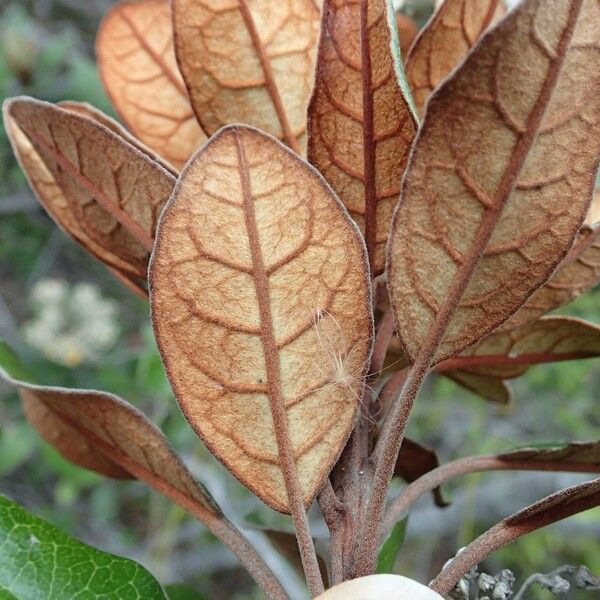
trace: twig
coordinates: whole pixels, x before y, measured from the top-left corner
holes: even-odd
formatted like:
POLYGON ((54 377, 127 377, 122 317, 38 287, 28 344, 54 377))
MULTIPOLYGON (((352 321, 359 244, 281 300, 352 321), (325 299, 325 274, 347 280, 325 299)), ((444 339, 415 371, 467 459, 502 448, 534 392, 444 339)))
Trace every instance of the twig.
POLYGON ((481 455, 462 458, 443 465, 425 474, 405 488, 397 498, 391 502, 386 512, 383 527, 383 534, 389 532, 397 521, 403 518, 413 504, 423 495, 433 490, 442 484, 455 478, 466 474, 485 471, 506 470, 511 470, 582 472, 593 472, 599 470, 592 465, 579 463, 570 463, 555 461, 523 460, 506 460, 494 455, 481 455))

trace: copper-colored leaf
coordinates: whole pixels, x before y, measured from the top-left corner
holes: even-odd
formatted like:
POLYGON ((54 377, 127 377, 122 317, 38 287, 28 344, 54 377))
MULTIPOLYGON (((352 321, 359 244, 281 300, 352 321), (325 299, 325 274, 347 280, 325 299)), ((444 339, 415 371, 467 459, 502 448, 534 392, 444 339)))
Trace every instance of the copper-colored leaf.
POLYGON ((62 228, 99 259, 131 281, 144 280, 158 217, 175 184, 175 177, 157 162, 99 123, 74 112, 32 99, 18 98, 4 103, 4 116, 14 150, 34 190, 43 206, 62 228))
POLYGON ((485 399, 499 404, 506 405, 510 404, 513 399, 513 394, 510 385, 505 381, 495 376, 454 369, 446 372, 443 375, 475 394, 485 399))
POLYGON ((99 29, 96 44, 96 52, 100 73, 106 90, 113 104, 127 125, 136 136, 177 168, 183 166, 191 154, 207 140, 193 113, 185 85, 178 68, 174 50, 169 0, 132 0, 119 3, 108 12, 99 29))
MULTIPOLYGON (((394 475, 399 477, 408 483, 415 481, 423 475, 436 468, 440 465, 437 455, 434 451, 408 438, 404 438, 395 467, 394 475)), ((448 505, 442 493, 441 487, 438 486, 433 490, 434 500, 437 506, 444 507, 448 505)))
POLYGON ((334 194, 317 172, 271 137, 251 128, 237 126, 224 128, 189 163, 161 220, 151 271, 151 305, 156 336, 172 386, 186 416, 206 444, 241 481, 275 510, 288 511, 288 500, 281 466, 296 461, 303 498, 309 504, 339 455, 353 425, 371 345, 370 295, 364 247, 358 232, 334 194))
POLYGON ((490 25, 507 13, 502 0, 445 0, 439 7, 421 31, 411 50, 406 62, 406 70, 407 78, 413 92, 415 101, 420 114, 424 113, 426 102, 431 93, 440 83, 464 58, 490 25))
POLYGON ((568 251, 587 212, 597 172, 600 147, 600 47, 596 34, 600 25, 600 5, 594 0, 569 0, 558 4, 532 0, 526 0, 482 39, 463 64, 433 95, 404 179, 402 197, 394 217, 389 252, 388 282, 399 335, 411 361, 422 351, 426 358, 435 347, 434 363, 454 355, 492 331, 518 309, 537 288, 544 283, 568 251))
POLYGON ((589 471, 596 471, 600 470, 600 441, 594 442, 574 442, 567 444, 546 445, 538 447, 522 448, 508 452, 499 454, 498 458, 508 461, 532 461, 564 463, 589 467, 589 471))
POLYGON ((203 128, 209 135, 225 125, 237 122, 252 124, 284 141, 299 153, 305 144, 306 110, 313 83, 314 55, 318 34, 319 10, 315 0, 265 0, 258 2, 247 0, 173 0, 172 5, 176 52, 181 71, 187 84, 194 111, 203 128))
POLYGON ((385 262, 385 249, 393 210, 397 202, 402 177, 416 129, 416 120, 401 87, 401 66, 398 47, 393 46, 395 31, 391 22, 393 15, 391 5, 385 0, 370 0, 359 3, 352 0, 325 0, 324 7, 314 89, 308 112, 309 116, 308 158, 330 183, 364 233, 373 274, 382 273, 385 262))
POLYGON ((399 575, 379 574, 359 578, 344 582, 335 586, 319 596, 316 600, 348 600, 352 599, 363 600, 444 600, 440 595, 423 585, 415 581, 399 575))
POLYGON ((543 317, 537 321, 520 327, 510 332, 491 335, 478 345, 464 352, 460 356, 440 364, 439 369, 459 368, 487 376, 503 378, 513 378, 522 375, 532 365, 542 363, 589 358, 600 356, 600 327, 582 320, 570 317, 543 317))
POLYGON ((162 432, 139 411, 119 397, 103 392, 34 385, 13 379, 0 366, 0 378, 19 389, 28 419, 46 441, 54 446, 65 458, 81 466, 111 477, 124 478, 138 477, 140 470, 151 474, 201 505, 213 514, 218 513, 218 509, 209 495, 193 477, 177 456, 162 432))
POLYGON ((59 107, 95 120, 109 129, 148 156, 152 161, 156 162, 166 170, 170 172, 173 176, 177 177, 178 173, 173 167, 137 138, 131 134, 119 123, 98 109, 88 103, 72 101, 62 101, 57 103, 59 107))
MULTIPOLYGON (((571 250, 548 281, 536 291, 516 313, 497 328, 496 332, 505 332, 510 331, 522 325, 536 320, 545 313, 567 304, 596 286, 600 281, 600 224, 592 228, 586 224, 581 228, 576 241, 571 250)), ((588 214, 589 219, 592 210, 588 214)))

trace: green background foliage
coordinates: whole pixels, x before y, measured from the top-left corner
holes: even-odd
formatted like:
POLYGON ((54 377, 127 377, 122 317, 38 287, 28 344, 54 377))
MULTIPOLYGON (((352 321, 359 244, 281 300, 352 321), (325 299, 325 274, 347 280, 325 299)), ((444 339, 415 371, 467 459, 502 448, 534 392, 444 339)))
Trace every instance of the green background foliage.
MULTIPOLYGON (((129 293, 98 263, 60 232, 34 201, 10 151, 4 129, 0 125, 0 335, 14 347, 38 383, 108 390, 129 400, 158 424, 234 521, 289 529, 289 520, 257 502, 208 454, 183 418, 170 392, 151 332, 147 303, 129 293), (97 360, 82 360, 73 369, 52 361, 42 350, 23 341, 23 324, 37 316, 31 294, 36 283, 48 279, 63 281, 69 286, 82 281, 96 285, 104 297, 118 303, 118 341, 97 360)), ((182 510, 137 483, 113 482, 68 463, 34 433, 24 420, 16 393, 3 386, 0 391, 0 491, 51 523, 87 543, 140 562, 163 583, 186 583, 192 587, 171 593, 174 598, 245 600, 261 597, 231 554, 182 510)), ((600 362, 589 360, 536 366, 514 383, 515 403, 507 408, 490 405, 444 378, 432 377, 420 398, 409 427, 410 436, 437 449, 442 462, 470 454, 499 451, 530 442, 598 439, 600 424, 598 405, 600 362)), ((64 99, 85 100, 114 115, 100 84, 92 56, 93 34, 102 13, 113 3, 108 0, 5 0, 0 3, 0 97, 26 94, 52 101, 64 99)), ((497 520, 550 492, 585 478, 566 474, 491 473, 463 478, 446 487, 454 502, 450 508, 438 510, 427 495, 413 512, 394 570, 427 583, 450 556, 497 520)), ((484 568, 491 572, 510 567, 521 581, 533 572, 548 571, 564 563, 585 564, 593 571, 600 573, 600 513, 598 509, 524 539, 490 557, 484 568)), ((600 322, 600 293, 592 292, 560 312, 600 322)), ((421 20, 431 2, 411 0, 408 7, 421 20)), ((531 597, 536 600, 550 599, 549 593, 533 589, 531 597)), ((260 551, 274 552, 256 533, 260 551)), ((591 599, 589 593, 573 593, 569 598, 591 599)), ((295 576, 290 568, 285 573, 292 584, 295 576)))

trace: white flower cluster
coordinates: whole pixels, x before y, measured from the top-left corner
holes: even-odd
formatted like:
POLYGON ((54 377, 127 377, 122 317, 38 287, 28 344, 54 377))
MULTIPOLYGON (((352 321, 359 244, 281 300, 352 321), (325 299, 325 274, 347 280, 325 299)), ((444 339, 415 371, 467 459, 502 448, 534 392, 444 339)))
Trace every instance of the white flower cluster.
POLYGON ((31 291, 30 302, 33 313, 33 317, 23 325, 23 336, 28 343, 39 350, 49 359, 57 363, 71 367, 83 363, 97 361, 103 353, 114 345, 119 335, 118 314, 118 306, 116 302, 102 297, 99 287, 90 283, 78 283, 72 286, 65 281, 54 279, 42 279, 35 284, 31 291))

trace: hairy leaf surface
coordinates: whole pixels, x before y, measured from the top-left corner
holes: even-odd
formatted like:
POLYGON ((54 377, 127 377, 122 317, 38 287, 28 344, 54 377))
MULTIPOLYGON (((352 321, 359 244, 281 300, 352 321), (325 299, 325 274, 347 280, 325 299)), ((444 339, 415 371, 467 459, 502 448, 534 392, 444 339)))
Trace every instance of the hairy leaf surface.
POLYGON ((195 113, 204 130, 210 135, 229 123, 248 123, 276 136, 299 153, 305 145, 306 111, 313 84, 314 54, 318 36, 319 14, 318 4, 313 0, 264 0, 260 2, 248 0, 173 0, 172 5, 176 53, 180 68, 186 82, 195 113))
POLYGON ((103 552, 69 536, 52 525, 33 515, 17 504, 0 495, 0 597, 4 600, 72 600, 76 598, 111 598, 155 600, 168 600, 159 583, 139 564, 131 560, 103 552))
POLYGON ((34 385, 10 377, 0 363, 0 378, 18 388, 27 417, 32 425, 47 442, 52 445, 66 458, 74 463, 107 476, 121 479, 141 477, 140 471, 149 473, 161 480, 181 494, 200 504, 210 513, 217 514, 218 510, 208 493, 196 481, 176 454, 162 432, 139 411, 119 397, 103 392, 34 385))
POLYGON ((117 4, 108 12, 99 29, 96 44, 97 61, 104 86, 113 104, 131 131, 140 139, 177 168, 182 167, 193 152, 206 141, 206 136, 195 118, 184 82, 177 65, 174 49, 169 0, 131 0, 117 4))
POLYGON ((499 454, 498 458, 509 461, 531 461, 554 462, 564 464, 579 465, 587 469, 589 466, 589 471, 596 471, 600 470, 600 442, 575 442, 567 444, 540 447, 522 448, 508 452, 499 454))
POLYGON ((454 355, 485 336, 515 312, 548 277, 567 253, 588 210, 598 166, 600 141, 600 53, 596 33, 600 25, 600 5, 594 0, 569 0, 559 4, 527 0, 489 33, 430 100, 425 121, 419 133, 404 182, 401 201, 394 217, 389 254, 388 283, 400 338, 411 361, 422 351, 423 358, 435 347, 434 363, 454 355))
POLYGON ((309 109, 308 159, 324 175, 360 227, 365 237, 373 275, 382 273, 385 263, 385 249, 393 211, 398 199, 401 181, 417 126, 415 117, 400 85, 401 68, 391 5, 385 0, 370 0, 359 3, 351 0, 326 0, 324 4, 316 73, 316 81, 309 109))
POLYGON ((339 455, 354 422, 371 344, 370 288, 364 247, 358 231, 329 187, 313 169, 271 137, 251 128, 236 126, 222 129, 188 164, 161 219, 151 271, 151 307, 156 336, 173 389, 190 423, 215 455, 252 491, 278 511, 289 510, 281 464, 284 456, 296 461, 304 503, 310 503, 339 455), (292 445, 287 449, 286 429, 292 445))
POLYGON ((99 123, 74 112, 40 101, 24 98, 18 98, 5 102, 4 114, 14 150, 42 205, 61 227, 95 256, 127 278, 144 280, 158 217, 175 184, 175 177, 157 162, 99 123))
POLYGON ((542 363, 589 358, 600 356, 600 327, 582 320, 570 317, 543 317, 537 321, 520 327, 509 332, 492 335, 476 346, 464 352, 461 356, 440 365, 445 368, 460 365, 462 369, 482 375, 503 378, 513 378, 522 375, 532 365, 542 363))
POLYGON ((490 25, 505 14, 506 10, 502 0, 445 0, 420 32, 407 58, 405 67, 408 81, 411 87, 419 113, 423 115, 426 102, 432 92, 441 82, 464 58, 490 25))
POLYGON ((600 224, 594 227, 584 225, 580 230, 575 243, 573 247, 548 281, 536 291, 518 311, 498 328, 497 332, 507 332, 527 323, 533 322, 546 313, 569 303, 596 286, 600 281, 600 224))

